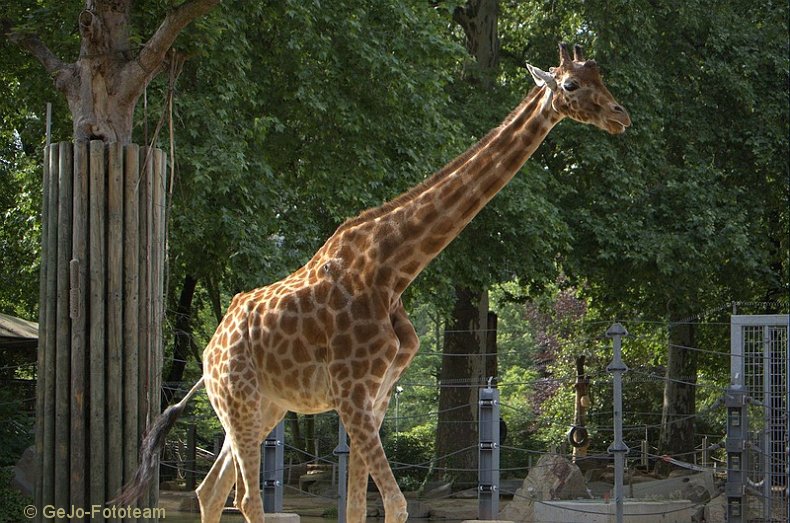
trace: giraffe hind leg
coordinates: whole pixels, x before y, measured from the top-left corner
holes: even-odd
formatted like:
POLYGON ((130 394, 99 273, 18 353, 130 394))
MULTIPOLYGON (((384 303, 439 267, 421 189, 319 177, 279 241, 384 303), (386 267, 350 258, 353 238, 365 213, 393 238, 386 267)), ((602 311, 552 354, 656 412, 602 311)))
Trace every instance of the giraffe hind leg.
MULTIPOLYGON (((376 398, 371 400, 373 421, 376 428, 374 432, 378 434, 387 410, 392 392, 392 388, 410 363, 419 348, 419 339, 401 301, 390 316, 392 332, 397 340, 398 349, 395 359, 390 364, 376 398)), ((349 470, 347 511, 348 521, 364 521, 366 514, 366 497, 368 477, 371 473, 371 467, 359 445, 352 444, 349 459, 349 470)), ((400 491, 395 483, 396 493, 390 506, 385 505, 387 521, 405 519, 407 515, 405 505, 401 510, 399 502, 400 491)), ((384 499, 382 488, 375 474, 374 478, 384 499)), ((388 462, 385 471, 392 475, 388 462)))
POLYGON ((233 505, 238 509, 241 510, 241 503, 246 491, 240 469, 235 458, 234 457, 235 481, 235 492, 233 505))
MULTIPOLYGON (((388 370, 381 388, 378 392, 379 396, 373 403, 373 413, 378 433, 383 422, 392 394, 392 388, 406 369, 419 349, 419 338, 401 302, 392 313, 390 319, 394 333, 398 340, 399 348, 395 359, 388 370)), ((363 454, 359 449, 352 446, 349 458, 349 474, 348 487, 347 514, 349 521, 364 521, 366 514, 366 496, 368 479, 370 472, 370 468, 365 462, 363 454)))
POLYGON ((236 503, 244 518, 247 523, 264 523, 264 517, 263 506, 259 488, 260 454, 260 446, 245 437, 234 451, 235 459, 237 466, 237 488, 236 503), (241 488, 244 493, 239 497, 241 488))
MULTIPOLYGON (((364 521, 367 511, 367 487, 370 470, 364 459, 361 451, 352 445, 349 457, 348 480, 347 509, 347 516, 349 521, 364 521)), ((374 413, 377 430, 379 432, 384 419, 391 395, 391 390, 383 397, 378 399, 375 403, 375 409, 374 413)))
POLYGON ((407 503, 394 477, 381 444, 376 425, 371 416, 363 416, 364 420, 354 425, 350 423, 352 417, 342 412, 349 412, 341 407, 341 416, 347 427, 351 441, 351 447, 356 446, 369 470, 372 477, 378 488, 383 500, 385 512, 385 523, 403 523, 408 519, 407 503))
POLYGON ((285 414, 285 410, 266 400, 262 400, 260 408, 245 412, 243 416, 228 416, 229 426, 228 434, 231 439, 232 456, 235 464, 236 494, 234 503, 239 509, 248 523, 264 523, 264 513, 260 490, 260 472, 261 458, 260 447, 264 437, 278 424, 285 414))
POLYGON ((202 523, 215 523, 219 522, 224 507, 229 493, 233 485, 235 467, 232 456, 230 443, 230 439, 226 437, 224 444, 209 472, 199 486, 196 491, 200 507, 202 523))

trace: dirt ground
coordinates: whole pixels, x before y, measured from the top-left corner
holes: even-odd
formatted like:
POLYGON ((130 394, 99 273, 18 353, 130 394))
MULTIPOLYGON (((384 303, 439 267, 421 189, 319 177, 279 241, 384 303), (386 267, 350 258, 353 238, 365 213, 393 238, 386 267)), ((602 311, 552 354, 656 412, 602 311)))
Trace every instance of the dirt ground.
MULTIPOLYGON (((416 504, 410 507, 410 520, 420 512, 427 512, 430 520, 443 521, 447 523, 477 518, 478 498, 469 496, 448 498, 415 500, 412 496, 407 496, 410 502, 416 504)), ((283 512, 299 514, 305 520, 311 521, 327 516, 326 522, 336 519, 336 501, 332 499, 286 493, 283 502, 283 512)), ((199 521, 197 503, 194 492, 174 491, 162 490, 160 494, 160 506, 168 511, 167 521, 193 522, 190 513, 194 514, 194 521, 199 521)), ((378 516, 383 517, 382 503, 378 494, 371 493, 368 497, 368 505, 369 521, 375 521, 378 516)), ((223 521, 235 521, 232 510, 229 510, 227 516, 223 516, 223 521)))

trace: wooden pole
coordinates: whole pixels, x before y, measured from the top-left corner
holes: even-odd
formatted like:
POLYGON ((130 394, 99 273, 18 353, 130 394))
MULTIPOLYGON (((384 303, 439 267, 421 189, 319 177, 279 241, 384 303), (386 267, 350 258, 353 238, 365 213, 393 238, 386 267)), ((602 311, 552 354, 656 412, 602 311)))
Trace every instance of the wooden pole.
MULTIPOLYGON (((37 416, 35 437, 36 461, 35 500, 43 500, 44 442, 44 427, 43 416, 45 405, 46 383, 45 362, 47 330, 46 306, 47 290, 47 276, 49 247, 47 240, 49 229, 48 219, 49 213, 49 158, 50 150, 48 146, 44 150, 44 158, 42 176, 42 186, 43 190, 41 220, 42 225, 41 242, 39 329, 38 338, 36 401, 36 408, 37 416)), ((34 520, 38 523, 43 518, 38 514, 34 520)))
MULTIPOLYGON (((139 396, 138 378, 139 361, 138 324, 139 310, 139 281, 138 277, 139 263, 139 147, 133 143, 124 148, 124 245, 123 249, 124 289, 123 334, 125 342, 123 349, 123 368, 124 413, 123 418, 124 436, 128 444, 124 448, 124 483, 131 480, 138 464, 139 420, 138 410, 139 396)), ((126 521, 134 521, 130 518, 126 521)))
POLYGON ((72 259, 70 264, 71 282, 70 305, 72 327, 71 344, 71 385, 70 462, 71 504, 82 507, 87 505, 86 468, 86 442, 87 420, 85 415, 86 399, 86 388, 87 296, 88 246, 87 242, 88 228, 88 145, 85 141, 74 144, 73 221, 72 248, 72 259))
POLYGON ((123 148, 122 144, 116 142, 108 145, 107 180, 107 281, 106 296, 107 346, 106 415, 107 433, 110 443, 107 448, 107 489, 110 497, 122 487, 123 471, 123 416, 122 363, 123 341, 122 337, 123 287, 123 148))
POLYGON ((46 283, 46 292, 47 296, 42 305, 45 310, 45 343, 42 349, 44 353, 44 400, 42 420, 43 427, 42 472, 42 505, 55 503, 54 463, 55 450, 55 353, 57 329, 56 324, 57 265, 58 187, 57 181, 59 150, 57 143, 49 146, 48 179, 48 201, 49 205, 47 234, 46 283))
MULTIPOLYGON (((72 173, 73 161, 71 144, 62 141, 59 145, 58 200, 58 230, 56 312, 55 381, 55 460, 54 467, 55 507, 68 506, 70 498, 70 467, 69 450, 70 402, 70 346, 71 338, 69 312, 70 281, 69 266, 71 257, 72 229, 72 173)), ((65 518, 56 518, 56 521, 65 521, 65 518)))
POLYGON ((196 489, 196 426, 194 422, 191 422, 187 427, 187 445, 185 473, 185 479, 186 487, 189 491, 196 489))
POLYGON ((584 370, 585 360, 585 355, 576 356, 576 364, 577 376, 575 384, 575 404, 574 423, 569 435, 568 440, 572 447, 573 461, 575 464, 578 458, 586 457, 590 442, 589 434, 586 428, 586 412, 590 405, 589 389, 590 381, 584 370))
MULTIPOLYGON (((165 227, 166 163, 166 155, 164 151, 154 148, 154 159, 152 185, 152 246, 153 256, 152 265, 153 269, 152 286, 153 338, 151 367, 152 371, 152 389, 156 394, 151 395, 151 420, 161 413, 161 404, 159 393, 161 389, 163 350, 163 339, 162 332, 164 320, 164 298, 165 250, 165 227)), ((159 476, 155 475, 151 491, 151 506, 157 506, 159 499, 159 476)))
MULTIPOLYGON (((140 153, 141 163, 140 167, 139 230, 140 234, 139 287, 139 342, 140 352, 138 356, 139 369, 140 395, 138 402, 138 412, 139 420, 138 437, 142 438, 146 428, 153 420, 151 413, 151 405, 154 401, 148 397, 147 391, 152 390, 151 363, 153 357, 151 353, 152 339, 152 331, 151 288, 150 284, 151 272, 151 232, 152 162, 149 156, 150 147, 140 147, 140 153)), ((148 507, 152 506, 152 498, 150 494, 141 500, 141 504, 148 507)))
MULTIPOLYGON (((105 334, 105 277, 106 272, 105 207, 106 203, 105 178, 104 142, 94 139, 90 144, 90 193, 89 202, 90 232, 89 236, 90 248, 90 397, 90 459, 91 493, 90 497, 92 502, 107 499, 106 484, 105 433, 106 435, 105 408, 106 397, 105 390, 106 341, 105 334)), ((103 514, 99 514, 95 521, 104 521, 103 514)))

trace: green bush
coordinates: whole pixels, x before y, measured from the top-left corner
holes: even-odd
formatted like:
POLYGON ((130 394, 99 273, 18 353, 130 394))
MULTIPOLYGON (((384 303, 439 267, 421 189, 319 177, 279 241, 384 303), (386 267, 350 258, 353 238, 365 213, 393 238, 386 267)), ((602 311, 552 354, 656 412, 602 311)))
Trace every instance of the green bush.
POLYGON ((32 504, 33 500, 25 496, 15 489, 10 486, 13 475, 13 467, 5 467, 0 470, 0 523, 26 521, 23 510, 26 506, 32 504))
POLYGON ((407 431, 396 433, 390 433, 384 438, 383 443, 385 450, 399 484, 405 490, 414 490, 418 488, 428 471, 429 462, 433 457, 434 452, 435 424, 428 423, 411 428, 407 431))
POLYGON ((7 466, 14 466, 26 448, 33 444, 33 437, 34 415, 25 409, 23 400, 13 391, 3 388, 0 391, 0 417, 3 421, 0 425, 0 441, 4 442, 0 447, 0 467, 7 466))

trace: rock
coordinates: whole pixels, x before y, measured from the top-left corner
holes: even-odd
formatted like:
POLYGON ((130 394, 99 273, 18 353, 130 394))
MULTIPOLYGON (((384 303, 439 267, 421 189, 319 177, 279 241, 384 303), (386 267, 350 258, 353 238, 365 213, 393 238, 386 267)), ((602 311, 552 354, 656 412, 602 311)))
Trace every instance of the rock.
POLYGON ((702 503, 709 501, 716 493, 712 471, 692 474, 679 475, 665 479, 634 484, 625 486, 625 491, 627 496, 636 498, 657 500, 662 499, 669 499, 678 500, 685 499, 702 503))
POLYGON ((11 487, 19 491, 24 495, 30 497, 34 497, 35 471, 35 450, 34 446, 29 446, 23 453, 13 470, 13 477, 11 483, 11 487))
MULTIPOLYGON (((727 498, 725 494, 721 493, 709 501, 704 508, 704 517, 706 523, 726 523, 727 519, 727 498)), ((747 505, 745 521, 763 521, 762 517, 762 503, 758 496, 746 496, 747 505)), ((779 521, 777 518, 771 521, 779 521)))
POLYGON ((431 515, 431 511, 429 506, 419 501, 415 500, 407 500, 407 511, 409 515, 408 518, 409 520, 416 519, 428 519, 431 515))
POLYGON ((432 482, 425 483, 421 497, 424 499, 437 499, 449 497, 452 492, 452 482, 442 481, 436 481, 432 482))
POLYGON ((333 472, 331 467, 320 466, 313 466, 313 470, 309 470, 307 474, 300 476, 299 481, 299 489, 318 496, 333 497, 337 495, 337 487, 333 481, 333 472))
POLYGON ((517 490, 512 501, 506 505, 500 514, 499 519, 521 523, 534 522, 534 501, 580 499, 590 499, 581 470, 562 456, 552 454, 548 454, 541 457, 536 464, 530 471, 521 488, 517 490))

